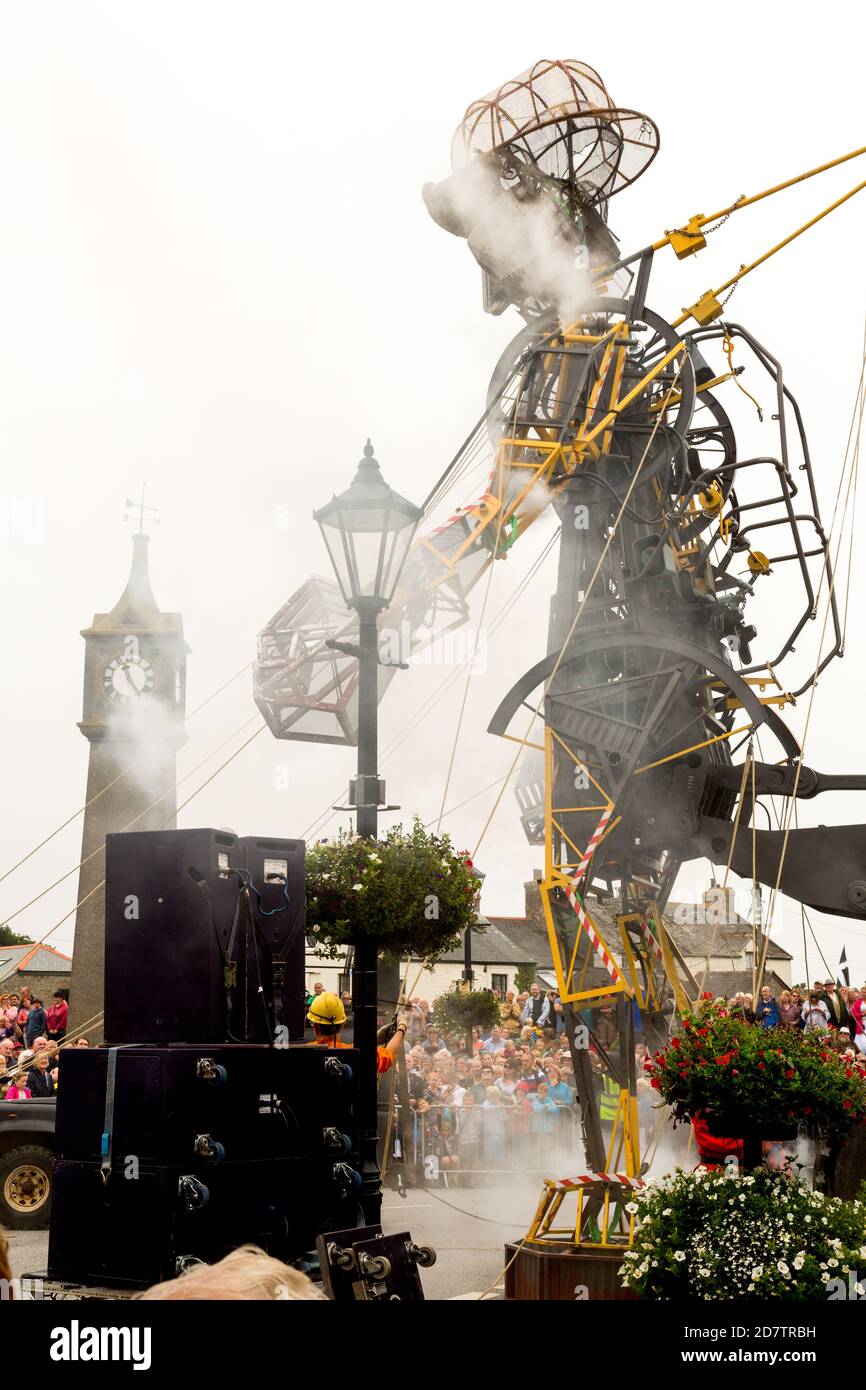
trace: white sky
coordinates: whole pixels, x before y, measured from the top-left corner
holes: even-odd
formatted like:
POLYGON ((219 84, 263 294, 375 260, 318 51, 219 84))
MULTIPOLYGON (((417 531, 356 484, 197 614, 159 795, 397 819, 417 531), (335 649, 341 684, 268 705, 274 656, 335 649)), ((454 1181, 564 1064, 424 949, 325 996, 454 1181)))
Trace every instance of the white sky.
MULTIPOLYGON (((450 137, 466 105, 543 56, 580 58, 598 68, 617 101, 652 115, 662 131, 662 152, 642 180, 611 203, 611 226, 633 250, 697 211, 709 211, 864 143, 862 57, 847 4, 806 6, 737 4, 658 15, 632 0, 615 7, 468 3, 299 6, 255 0, 0 5, 0 443, 5 479, 0 497, 0 550, 5 608, 3 869, 82 805, 88 746, 74 725, 81 714, 83 626, 118 599, 131 553, 122 503, 145 482, 163 517, 151 543, 152 581, 162 608, 182 611, 190 644, 189 708, 254 657, 256 632, 308 574, 329 572, 311 510, 348 483, 368 433, 391 485, 420 502, 479 414, 496 357, 521 324, 514 314, 491 320, 480 311, 480 275, 466 248, 428 219, 419 187, 448 173, 450 137), (276 523, 285 506, 294 517, 288 532, 276 523)), ((830 511, 857 378, 864 311, 865 193, 743 283, 731 308, 782 361, 805 412, 826 520, 830 511)), ((300 834, 346 785, 355 751, 276 742, 265 733, 182 812, 181 824, 230 826, 243 833, 300 834)), ((865 175, 860 160, 737 216, 693 262, 659 257, 648 302, 669 318, 865 175)), ((544 652, 551 562, 491 643, 486 669, 473 678, 448 803, 456 805, 508 768, 511 749, 484 733, 490 715, 511 683, 544 652)), ((864 673, 861 563, 855 558, 849 654, 822 682, 809 734, 806 760, 824 771, 866 770, 859 719, 864 673)), ((462 688, 460 681, 384 767, 390 798, 429 821, 439 808, 462 688)), ((522 882, 540 858, 525 844, 509 790, 477 859, 487 873, 483 906, 491 914, 522 911, 522 882)), ((0 885, 0 921, 78 861, 80 820, 0 885)), ((180 772, 188 771, 254 714, 249 681, 242 678, 191 724, 180 772)), ((396 677, 380 713, 383 744, 404 728, 443 672, 422 668, 396 677)), ((487 618, 507 599, 551 532, 548 519, 496 571, 487 618)), ((820 923, 823 951, 833 965, 844 943, 858 983, 866 977, 866 925, 820 923)), ((74 875, 12 923, 35 938, 45 935, 74 903, 74 875)), ((866 821, 866 796, 852 794, 804 804, 801 824, 866 821)), ((457 845, 473 848, 496 793, 486 793, 447 819, 457 845)), ((801 956, 799 911, 778 912, 774 934, 801 956)), ((779 612, 763 604, 758 651, 775 645, 779 612)), ((756 452, 763 439, 748 407, 736 415, 756 452)), ((71 945, 71 919, 50 938, 60 948, 71 945)), ((180 788, 186 795, 220 762, 218 758, 180 788)), ((687 882, 706 887, 705 866, 694 865, 687 882)), ((823 972, 810 941, 809 975, 823 972)), ((789 717, 802 732, 804 701, 789 717)))

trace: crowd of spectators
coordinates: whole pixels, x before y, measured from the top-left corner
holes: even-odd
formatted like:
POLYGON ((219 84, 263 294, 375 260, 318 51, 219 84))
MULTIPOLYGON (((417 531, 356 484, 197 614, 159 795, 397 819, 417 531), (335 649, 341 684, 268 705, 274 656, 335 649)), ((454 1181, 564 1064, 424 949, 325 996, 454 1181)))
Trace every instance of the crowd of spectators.
POLYGON ((829 979, 814 981, 811 990, 804 986, 781 990, 776 998, 769 986, 763 986, 756 1002, 750 993, 737 994, 727 1002, 732 1013, 757 1026, 794 1031, 828 1034, 828 1043, 842 1052, 853 1051, 866 1055, 866 988, 845 987, 829 979))
POLYGON ((470 1053, 467 1036, 444 1036, 431 1021, 432 1009, 428 1001, 417 997, 411 1001, 412 1021, 406 1055, 412 1148, 415 1156, 423 1159, 435 1155, 437 1170, 469 1180, 479 1172, 540 1162, 543 1151, 558 1142, 568 1150, 574 1149, 576 1111, 573 1069, 558 993, 535 986, 523 993, 492 991, 499 1004, 500 1021, 485 1030, 472 1029, 470 1053))
MULTIPOLYGON (((46 1009, 41 998, 33 996, 25 986, 20 993, 0 994, 0 1099, 15 1101, 50 1098, 56 1094, 58 1077, 58 1052, 67 1035, 68 1006, 64 994, 59 991, 54 994, 50 1006, 46 1009)), ((75 1046, 89 1046, 87 1039, 83 1037, 76 1039, 75 1046)))

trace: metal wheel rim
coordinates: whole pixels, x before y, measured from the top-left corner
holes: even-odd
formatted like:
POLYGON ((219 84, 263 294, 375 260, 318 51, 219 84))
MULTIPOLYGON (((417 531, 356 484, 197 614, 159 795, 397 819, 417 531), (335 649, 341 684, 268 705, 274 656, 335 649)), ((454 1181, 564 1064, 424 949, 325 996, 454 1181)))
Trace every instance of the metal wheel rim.
POLYGON ((4 1200, 10 1208, 21 1214, 31 1214, 41 1209, 48 1200, 50 1189, 50 1182, 47 1174, 40 1168, 31 1164, 22 1164, 13 1169, 7 1176, 4 1182, 3 1191, 4 1200))

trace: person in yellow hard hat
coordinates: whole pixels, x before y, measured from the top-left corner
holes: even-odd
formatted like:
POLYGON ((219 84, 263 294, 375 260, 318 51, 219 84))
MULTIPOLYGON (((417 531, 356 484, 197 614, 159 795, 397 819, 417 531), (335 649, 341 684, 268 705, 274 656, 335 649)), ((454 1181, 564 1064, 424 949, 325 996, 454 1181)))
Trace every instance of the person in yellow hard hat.
MULTIPOLYGON (((312 1001, 306 1019, 312 1024, 315 1035, 313 1042, 306 1045, 336 1048, 347 1048, 352 1045, 340 1040, 339 1033, 346 1020, 346 1011, 340 998, 335 993, 323 992, 312 1001)), ((398 1052, 403 1045, 409 1024, 409 1009, 399 1005, 393 1024, 381 1029, 378 1035, 380 1041, 377 1047, 377 1073, 381 1075, 390 1069, 398 1052)))

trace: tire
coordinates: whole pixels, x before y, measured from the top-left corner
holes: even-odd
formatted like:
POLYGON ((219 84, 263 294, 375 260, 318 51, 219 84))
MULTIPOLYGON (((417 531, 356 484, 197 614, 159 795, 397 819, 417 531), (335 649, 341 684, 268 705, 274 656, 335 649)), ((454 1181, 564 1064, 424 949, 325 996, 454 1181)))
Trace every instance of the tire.
POLYGON ((8 1151, 0 1156, 0 1225, 13 1229, 33 1230, 48 1227, 51 1203, 53 1155, 49 1149, 35 1145, 25 1145, 8 1151))

